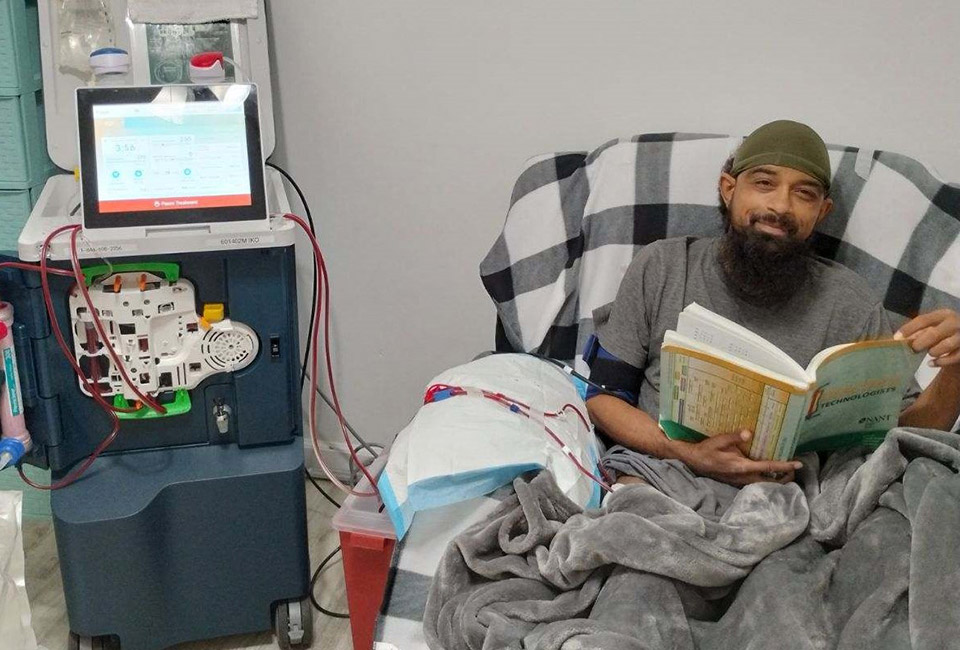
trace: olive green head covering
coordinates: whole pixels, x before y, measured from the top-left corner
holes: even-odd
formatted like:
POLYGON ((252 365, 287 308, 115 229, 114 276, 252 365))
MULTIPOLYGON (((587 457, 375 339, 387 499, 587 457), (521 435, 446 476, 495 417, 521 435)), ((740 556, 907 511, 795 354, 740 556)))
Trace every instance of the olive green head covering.
POLYGON ((831 177, 830 163, 825 144, 818 134, 808 126, 794 121, 778 120, 759 127, 744 140, 735 154, 731 174, 735 176, 748 169, 765 164, 787 167, 806 173, 821 182, 825 188, 829 189, 831 177))

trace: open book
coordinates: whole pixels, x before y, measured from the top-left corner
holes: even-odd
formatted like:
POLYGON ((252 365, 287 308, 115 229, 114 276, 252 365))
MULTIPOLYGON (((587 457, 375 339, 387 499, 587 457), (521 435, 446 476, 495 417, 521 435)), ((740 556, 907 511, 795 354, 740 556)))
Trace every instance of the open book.
POLYGON ((815 355, 806 370, 779 348, 743 327, 694 303, 681 311, 676 331, 667 331, 662 344, 660 386, 660 427, 673 439, 698 440, 708 436, 748 429, 755 432, 749 455, 755 459, 791 459, 797 451, 832 449, 856 445, 877 446, 889 430, 897 425, 903 394, 919 361, 906 342, 891 339, 851 343, 830 347, 815 355))

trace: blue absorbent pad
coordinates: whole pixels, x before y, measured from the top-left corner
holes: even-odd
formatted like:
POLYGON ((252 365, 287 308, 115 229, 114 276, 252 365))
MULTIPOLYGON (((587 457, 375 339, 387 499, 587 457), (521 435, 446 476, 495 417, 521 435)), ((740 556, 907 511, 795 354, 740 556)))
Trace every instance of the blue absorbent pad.
POLYGON ((378 481, 381 497, 399 538, 406 534, 417 511, 444 506, 486 495, 525 473, 538 470, 550 470, 561 490, 583 508, 599 506, 601 487, 578 470, 565 451, 569 451, 591 473, 597 475, 598 443, 586 415, 582 382, 573 382, 568 374, 551 364, 528 355, 500 354, 485 357, 441 373, 428 384, 462 388, 454 394, 425 404, 393 442, 386 465, 378 481), (484 397, 492 392, 507 397, 514 407, 508 408, 501 402, 484 397))
POLYGON ((405 502, 399 503, 395 492, 386 473, 381 474, 378 484, 383 502, 400 540, 411 526, 415 512, 422 510, 439 507, 471 499, 491 493, 501 486, 511 483, 513 479, 531 470, 543 469, 540 465, 530 464, 515 465, 490 468, 441 477, 435 477, 414 483, 408 487, 408 497, 405 502))
MULTIPOLYGON (((408 500, 400 504, 387 474, 381 474, 378 485, 382 501, 397 533, 398 539, 402 539, 410 527, 417 511, 440 507, 486 495, 507 484, 523 474, 533 470, 542 470, 543 466, 532 464, 522 464, 487 469, 442 477, 436 477, 422 481, 409 486, 408 500)), ((590 509, 599 507, 602 496, 601 487, 594 482, 590 500, 585 508, 590 509)), ((590 451, 595 464, 597 458, 595 450, 590 451)))

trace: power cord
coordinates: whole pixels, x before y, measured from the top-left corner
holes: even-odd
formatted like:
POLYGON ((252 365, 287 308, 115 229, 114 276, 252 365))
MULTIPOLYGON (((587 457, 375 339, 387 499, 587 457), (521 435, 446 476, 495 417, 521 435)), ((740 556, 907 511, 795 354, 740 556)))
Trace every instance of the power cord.
POLYGON ((328 501, 338 509, 342 507, 340 503, 335 500, 332 496, 323 489, 314 477, 309 474, 309 472, 306 472, 306 477, 313 485, 320 494, 328 501))
POLYGON ((310 599, 313 606, 321 613, 333 618, 344 619, 349 619, 350 615, 331 611, 320 605, 315 596, 315 588, 322 571, 334 556, 341 551, 341 547, 338 546, 322 560, 311 578, 310 585, 310 599))
MULTIPOLYGON (((277 171, 293 187, 304 210, 311 233, 316 237, 316 229, 311 210, 304 193, 292 175, 284 169, 271 161, 267 161, 266 165, 277 171)), ((308 331, 313 331, 317 302, 317 295, 318 269, 316 260, 314 259, 312 278, 311 305, 308 331)), ((307 371, 307 366, 312 344, 311 337, 307 337, 303 360, 301 366, 300 387, 302 391, 306 381, 309 377, 307 371)), ((380 454, 374 450, 371 445, 366 442, 348 422, 344 420, 347 429, 375 459, 380 454)), ((332 401, 318 386, 317 391, 322 400, 336 413, 336 407, 332 401)), ((308 477, 313 478, 304 470, 308 477)))
MULTIPOLYGON (((280 173, 294 189, 303 207, 312 234, 316 237, 316 228, 309 205, 303 192, 291 175, 282 168, 268 160, 265 164, 280 173)), ((313 264, 312 284, 310 317, 307 332, 313 331, 317 302, 318 266, 315 258, 313 264)), ((302 392, 307 376, 306 370, 312 344, 311 337, 308 336, 305 348, 300 379, 300 388, 302 392)))
MULTIPOLYGON (((351 425, 344 416, 344 423, 349 432, 353 435, 360 444, 361 447, 365 449, 375 458, 379 457, 380 453, 374 450, 373 447, 381 447, 382 452, 382 446, 374 444, 367 443, 363 438, 351 425)), ((331 398, 325 394, 318 384, 316 391, 317 393, 330 409, 336 413, 336 407, 331 398)), ((311 377, 306 375, 308 379, 311 377)))
MULTIPOLYGON (((311 578, 310 585, 310 599, 313 606, 321 613, 334 618, 349 619, 349 615, 331 611, 320 605, 315 596, 316 585, 323 570, 336 554, 342 550, 339 546, 321 561, 311 578)), ((303 192, 292 176, 285 170, 271 161, 267 161, 266 165, 274 169, 286 179, 294 189, 304 209, 311 232, 316 237, 316 228, 309 205, 303 192)), ((313 264, 310 319, 308 326, 308 332, 313 330, 317 304, 318 265, 315 258, 313 264)), ((307 378, 307 365, 311 349, 312 340, 308 335, 301 367, 300 387, 302 392, 307 378)), ((304 472, 306 477, 319 493, 328 501, 339 509, 342 505, 326 492, 305 468, 304 472)), ((352 435, 360 442, 361 446, 375 457, 379 455, 357 432, 349 423, 345 421, 346 426, 352 435)), ((316 390, 319 395, 330 408, 336 410, 335 406, 318 386, 316 390)))
MULTIPOLYGON (((311 603, 315 609, 325 615, 335 618, 349 619, 349 614, 343 614, 331 611, 321 606, 315 596, 316 586, 322 571, 332 558, 342 549, 339 545, 335 550, 326 557, 318 566, 311 577, 310 584, 310 591, 309 595, 311 603)), ((320 494, 338 509, 342 507, 333 497, 326 492, 314 478, 307 473, 306 476, 320 494)))
MULTIPOLYGON (((322 571, 332 558, 342 549, 339 545, 335 550, 326 557, 318 566, 311 578, 310 583, 310 591, 309 595, 311 603, 315 609, 323 614, 336 618, 348 619, 350 614, 343 614, 331 611, 321 606, 315 596, 316 586, 322 571)), ((333 497, 329 495, 311 475, 307 473, 307 478, 321 495, 338 509, 342 507, 333 497)))

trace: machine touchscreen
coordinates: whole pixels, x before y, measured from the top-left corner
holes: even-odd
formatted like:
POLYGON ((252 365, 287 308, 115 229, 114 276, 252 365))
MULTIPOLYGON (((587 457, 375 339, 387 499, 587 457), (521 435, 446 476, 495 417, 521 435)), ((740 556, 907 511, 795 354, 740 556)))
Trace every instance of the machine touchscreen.
POLYGON ((88 229, 262 221, 267 220, 256 86, 249 84, 84 88, 77 89, 78 126, 84 229, 88 229))

